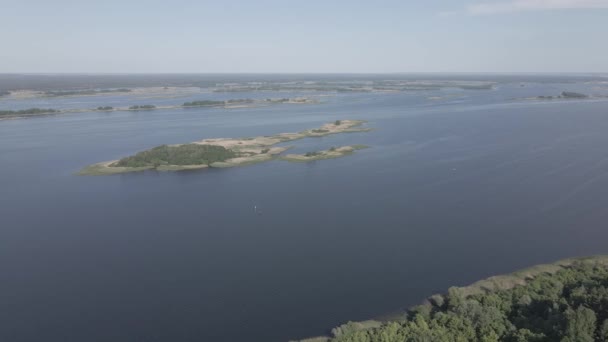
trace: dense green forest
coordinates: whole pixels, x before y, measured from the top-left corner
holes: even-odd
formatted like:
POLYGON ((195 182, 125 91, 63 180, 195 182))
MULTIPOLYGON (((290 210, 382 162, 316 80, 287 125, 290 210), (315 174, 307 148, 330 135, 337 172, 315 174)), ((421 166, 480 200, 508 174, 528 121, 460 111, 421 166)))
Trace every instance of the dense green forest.
POLYGON ((151 166, 156 167, 163 165, 208 165, 215 162, 220 162, 232 158, 238 157, 237 153, 221 146, 209 145, 186 144, 176 146, 162 145, 149 150, 137 153, 136 155, 124 158, 115 163, 113 166, 128 167, 147 167, 151 166))
POLYGON ((559 341, 564 342, 581 342, 608 341, 608 259, 603 257, 571 261, 565 264, 545 265, 533 272, 501 277, 464 288, 451 288, 447 295, 436 295, 430 298, 428 303, 411 309, 403 318, 379 324, 371 328, 364 323, 348 323, 333 330, 334 337, 329 341, 338 342, 417 342, 479 341, 486 342, 497 341, 520 342, 528 341, 541 342, 559 341))
POLYGON ((1 110, 0 113, 0 117, 3 116, 9 116, 30 115, 37 115, 44 114, 57 113, 60 111, 52 109, 34 108, 29 108, 31 109, 19 110, 1 110))

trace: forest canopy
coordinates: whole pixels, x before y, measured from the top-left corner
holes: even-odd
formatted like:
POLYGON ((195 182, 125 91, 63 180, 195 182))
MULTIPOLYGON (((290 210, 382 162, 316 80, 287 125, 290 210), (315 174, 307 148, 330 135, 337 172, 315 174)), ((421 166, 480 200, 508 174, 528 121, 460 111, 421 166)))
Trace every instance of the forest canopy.
POLYGON ((481 341, 485 342, 498 341, 521 342, 527 341, 546 342, 554 341, 569 342, 581 342, 608 341, 608 269, 605 263, 586 260, 575 262, 552 274, 545 272, 527 280, 526 284, 513 287, 509 289, 488 291, 468 295, 460 288, 451 288, 446 296, 435 296, 431 303, 413 308, 403 319, 384 323, 378 327, 362 330, 358 324, 351 322, 333 330, 332 342, 367 342, 470 341, 481 341))
POLYGON ((156 167, 164 165, 208 165, 215 162, 219 162, 238 157, 237 153, 221 146, 211 145, 185 144, 176 146, 162 145, 146 151, 140 152, 132 156, 121 159, 112 166, 123 167, 156 167))

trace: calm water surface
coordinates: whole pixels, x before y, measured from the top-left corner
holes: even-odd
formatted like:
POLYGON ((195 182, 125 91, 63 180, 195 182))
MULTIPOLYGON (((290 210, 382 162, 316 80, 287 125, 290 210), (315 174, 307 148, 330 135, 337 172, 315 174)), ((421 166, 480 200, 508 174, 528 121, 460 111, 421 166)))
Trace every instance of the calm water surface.
MULTIPOLYGON (((345 321, 369 318, 419 303, 425 297, 454 285, 465 285, 484 277, 570 256, 607 253, 608 226, 608 101, 533 102, 511 101, 515 97, 556 94, 565 89, 603 92, 604 88, 581 83, 573 85, 536 83, 523 87, 514 82, 490 91, 449 90, 391 94, 350 94, 327 97, 322 105, 306 106, 283 105, 250 109, 203 109, 142 112, 89 113, 0 122, 0 306, 0 341, 283 341, 320 334, 345 321), (117 158, 158 144, 187 142, 207 137, 253 136, 306 129, 337 119, 366 119, 374 132, 339 135, 296 142, 296 151, 302 152, 346 144, 366 144, 373 147, 345 158, 304 164, 277 161, 241 168, 169 173, 151 172, 100 177, 80 177, 73 174, 87 164, 117 158), (441 100, 428 100, 429 96, 448 96, 441 100), (261 209, 262 215, 254 214, 253 205, 261 209)), ((53 100, 77 107, 70 99, 53 100)), ((128 98, 117 98, 112 103, 127 103, 128 98)), ((100 98, 78 99, 92 103, 100 98)))

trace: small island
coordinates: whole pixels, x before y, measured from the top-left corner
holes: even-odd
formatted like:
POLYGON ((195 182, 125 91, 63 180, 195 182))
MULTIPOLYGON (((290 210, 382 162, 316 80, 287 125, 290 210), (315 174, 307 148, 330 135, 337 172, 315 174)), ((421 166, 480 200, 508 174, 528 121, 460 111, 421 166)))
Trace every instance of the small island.
POLYGON ((17 110, 0 110, 0 118, 5 117, 21 117, 41 115, 54 114, 60 113, 60 111, 58 110, 46 108, 29 108, 31 109, 17 110))
POLYGON ((95 89, 73 90, 47 91, 44 92, 44 96, 51 97, 74 96, 85 96, 106 94, 119 93, 130 93, 132 89, 124 88, 120 88, 116 89, 95 89))
MULTIPOLYGON (((93 164, 82 169, 78 175, 104 175, 149 170, 154 169, 160 171, 172 171, 207 168, 207 167, 220 168, 248 165, 273 160, 281 153, 285 151, 290 147, 279 147, 274 145, 310 137, 322 137, 333 134, 345 133, 366 132, 372 129, 360 127, 366 121, 358 120, 337 120, 332 123, 328 123, 316 129, 311 129, 296 133, 282 133, 277 135, 242 138, 225 138, 207 139, 187 144, 173 145, 163 145, 117 160, 93 164)), ((367 147, 362 145, 353 145, 315 152, 308 155, 287 155, 284 160, 293 161, 308 161, 341 157, 352 153, 356 150, 367 147)))
POLYGON ((567 91, 563 91, 560 95, 552 96, 554 95, 542 95, 534 97, 528 98, 523 98, 526 100, 558 100, 562 99, 566 100, 571 99, 586 99, 601 98, 605 96, 590 96, 585 94, 574 92, 567 91))
POLYGON ((332 147, 327 150, 316 151, 312 152, 308 152, 304 154, 290 154, 280 157, 279 159, 287 161, 296 162, 307 162, 319 160, 338 158, 353 154, 357 150, 368 148, 368 146, 364 145, 351 145, 353 146, 332 147))

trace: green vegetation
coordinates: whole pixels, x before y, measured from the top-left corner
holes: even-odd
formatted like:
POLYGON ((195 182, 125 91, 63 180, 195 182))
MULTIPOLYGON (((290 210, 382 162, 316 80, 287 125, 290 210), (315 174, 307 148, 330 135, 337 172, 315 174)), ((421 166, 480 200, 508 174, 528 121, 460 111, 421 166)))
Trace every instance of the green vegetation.
POLYGON ((134 105, 129 107, 129 110, 151 110, 156 108, 156 106, 154 105, 134 105))
POLYGON ((11 92, 9 91, 0 91, 0 96, 7 96, 11 94, 11 92))
POLYGON ((352 146, 332 147, 326 150, 307 152, 304 154, 290 154, 280 157, 281 161, 282 160, 293 162, 307 162, 321 160, 338 158, 353 154, 357 150, 368 148, 368 146, 362 145, 354 145, 352 146))
POLYGON ((176 146, 162 145, 146 151, 140 152, 132 156, 121 159, 110 166, 135 168, 142 167, 156 167, 170 165, 208 165, 215 162, 222 162, 228 159, 238 157, 237 153, 221 146, 192 144, 186 144, 176 146))
POLYGON ((426 304, 415 307, 402 316, 387 322, 370 321, 358 323, 350 322, 332 330, 333 337, 325 339, 335 342, 423 342, 473 341, 544 342, 583 342, 608 341, 608 257, 567 260, 553 264, 539 266, 505 276, 493 277, 464 288, 450 288, 447 295, 436 295, 429 298, 426 304))
POLYGON ((570 92, 564 91, 560 95, 564 98, 587 98, 588 96, 584 94, 574 92, 570 92))
POLYGON ((62 96, 94 95, 112 93, 122 93, 131 92, 131 89, 123 88, 113 89, 91 90, 92 89, 86 90, 82 90, 60 91, 48 91, 44 92, 44 95, 53 97, 62 96))
POLYGON ((181 106, 185 107, 194 107, 217 106, 231 105, 244 104, 250 104, 256 102, 252 99, 231 99, 226 101, 208 100, 202 100, 198 101, 186 102, 181 106))
POLYGON ((252 103, 255 101, 252 99, 231 99, 226 101, 226 104, 230 105, 237 104, 245 104, 252 103))
POLYGON ((97 107, 97 110, 102 111, 110 111, 114 109, 113 107, 109 106, 103 106, 97 107))
POLYGON ((55 113, 59 113, 60 111, 52 109, 34 108, 29 108, 31 109, 19 110, 4 110, 0 111, 0 117, 5 116, 16 116, 37 115, 50 114, 55 113))
POLYGON ((341 124, 341 120, 337 120, 334 122, 334 126, 335 125, 337 126, 341 124))
POLYGON ((221 106, 225 104, 225 102, 224 101, 206 100, 203 100, 199 101, 186 102, 181 106, 186 107, 192 107, 211 106, 221 106))

